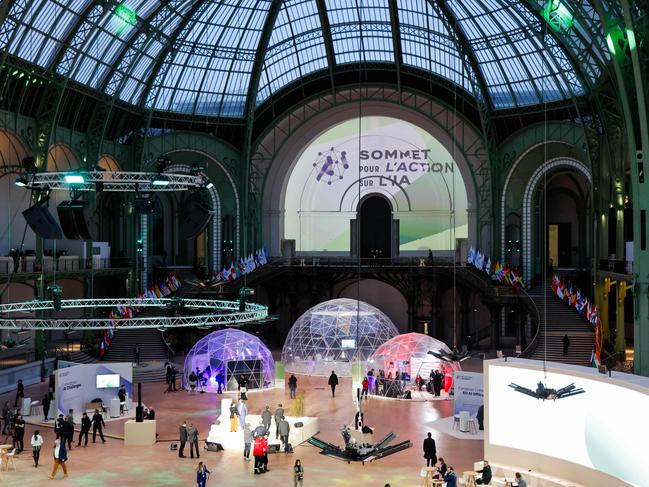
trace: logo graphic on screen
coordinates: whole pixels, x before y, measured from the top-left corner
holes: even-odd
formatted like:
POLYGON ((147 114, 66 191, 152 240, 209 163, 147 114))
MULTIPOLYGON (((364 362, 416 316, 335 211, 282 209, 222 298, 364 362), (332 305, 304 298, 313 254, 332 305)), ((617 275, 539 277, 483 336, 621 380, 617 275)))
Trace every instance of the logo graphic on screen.
POLYGON ((320 182, 323 181, 329 185, 338 180, 342 180, 345 172, 349 167, 346 151, 337 152, 334 147, 331 147, 329 151, 322 152, 318 152, 318 159, 313 163, 313 167, 316 168, 316 181, 320 182))
POLYGON ((106 374, 102 375, 96 375, 96 388, 118 388, 120 385, 120 374, 106 374))

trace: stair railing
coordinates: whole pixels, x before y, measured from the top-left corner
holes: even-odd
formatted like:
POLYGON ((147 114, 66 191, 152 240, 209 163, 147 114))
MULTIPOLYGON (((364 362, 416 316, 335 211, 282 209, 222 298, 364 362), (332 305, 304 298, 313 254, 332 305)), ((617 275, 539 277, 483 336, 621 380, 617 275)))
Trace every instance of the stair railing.
POLYGON ((168 361, 172 361, 175 356, 175 352, 171 346, 170 342, 166 339, 164 332, 162 329, 158 331, 160 331, 163 342, 165 345, 167 349, 168 359, 168 361))

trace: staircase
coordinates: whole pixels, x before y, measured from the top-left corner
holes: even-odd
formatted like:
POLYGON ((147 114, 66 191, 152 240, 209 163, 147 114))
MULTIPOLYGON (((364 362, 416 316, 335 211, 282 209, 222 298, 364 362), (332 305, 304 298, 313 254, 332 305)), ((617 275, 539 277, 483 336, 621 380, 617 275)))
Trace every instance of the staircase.
POLYGON ((550 279, 540 285, 527 292, 538 309, 540 319, 539 330, 535 348, 530 357, 531 359, 552 361, 587 366, 591 366, 591 355, 594 345, 594 331, 591 324, 573 308, 558 299, 550 287, 550 279), (570 340, 568 355, 563 356, 563 344, 562 339, 566 333, 570 340))
POLYGON ((140 347, 140 362, 160 362, 164 363, 168 357, 168 351, 163 341, 161 332, 156 329, 130 329, 125 328, 116 330, 107 353, 103 360, 107 362, 133 362, 134 358, 133 350, 137 343, 140 347))
POLYGON ((79 364, 85 364, 96 363, 98 360, 87 353, 83 351, 76 351, 78 352, 73 352, 69 354, 69 361, 79 364))

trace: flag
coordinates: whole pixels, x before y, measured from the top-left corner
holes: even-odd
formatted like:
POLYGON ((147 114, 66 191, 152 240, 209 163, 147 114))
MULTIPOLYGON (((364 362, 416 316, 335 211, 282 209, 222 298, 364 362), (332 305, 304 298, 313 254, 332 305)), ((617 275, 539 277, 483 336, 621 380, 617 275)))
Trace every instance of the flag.
POLYGON ((103 336, 102 338, 99 349, 99 355, 102 359, 106 352, 104 343, 103 336))
POLYGON ((487 274, 488 275, 490 275, 491 271, 491 265, 492 267, 491 259, 489 258, 486 263, 484 270, 487 274))
POLYGON ((471 265, 474 265, 475 255, 475 250, 472 245, 468 251, 467 258, 467 263, 471 265))

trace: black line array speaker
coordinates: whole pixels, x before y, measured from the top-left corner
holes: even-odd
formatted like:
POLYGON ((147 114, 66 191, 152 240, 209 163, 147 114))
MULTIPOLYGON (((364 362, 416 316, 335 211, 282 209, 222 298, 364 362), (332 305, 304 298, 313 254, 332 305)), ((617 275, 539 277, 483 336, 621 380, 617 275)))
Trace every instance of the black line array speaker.
POLYGON ((74 240, 95 240, 95 226, 90 211, 88 201, 64 201, 58 205, 57 210, 60 224, 67 239, 74 240))
POLYGON ((211 210, 202 200, 199 193, 194 193, 187 198, 181 205, 179 209, 179 214, 178 235, 180 239, 188 240, 195 238, 204 231, 211 220, 212 216, 211 210))
POLYGON ((22 213, 27 223, 37 236, 47 239, 59 240, 63 238, 63 234, 61 228, 49 211, 47 207, 42 205, 33 205, 22 213))
POLYGON ((216 452, 225 450, 224 449, 222 445, 222 444, 215 442, 210 442, 206 441, 205 443, 205 447, 204 448, 209 451, 216 451, 216 452))

